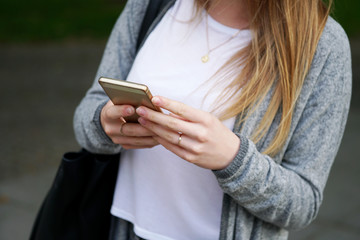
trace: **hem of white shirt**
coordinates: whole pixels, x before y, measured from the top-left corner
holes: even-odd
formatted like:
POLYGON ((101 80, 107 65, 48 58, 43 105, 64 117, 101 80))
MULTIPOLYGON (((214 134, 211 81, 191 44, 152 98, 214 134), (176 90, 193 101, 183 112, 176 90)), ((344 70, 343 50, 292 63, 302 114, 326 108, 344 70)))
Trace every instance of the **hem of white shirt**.
POLYGON ((132 223, 134 226, 134 231, 136 235, 142 238, 150 240, 175 240, 175 239, 165 236, 161 234, 155 233, 151 231, 147 230, 139 225, 136 221, 134 216, 131 214, 115 207, 112 207, 111 210, 111 214, 119 218, 121 218, 132 223))

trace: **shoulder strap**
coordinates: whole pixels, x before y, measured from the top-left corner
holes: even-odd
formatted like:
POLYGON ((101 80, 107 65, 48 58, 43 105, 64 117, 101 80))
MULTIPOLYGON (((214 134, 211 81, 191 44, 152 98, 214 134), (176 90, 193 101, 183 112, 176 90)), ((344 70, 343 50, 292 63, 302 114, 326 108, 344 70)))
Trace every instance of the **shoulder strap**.
POLYGON ((142 23, 137 42, 136 49, 138 50, 141 45, 149 29, 153 22, 162 10, 166 7, 168 3, 174 1, 172 0, 150 0, 142 23))

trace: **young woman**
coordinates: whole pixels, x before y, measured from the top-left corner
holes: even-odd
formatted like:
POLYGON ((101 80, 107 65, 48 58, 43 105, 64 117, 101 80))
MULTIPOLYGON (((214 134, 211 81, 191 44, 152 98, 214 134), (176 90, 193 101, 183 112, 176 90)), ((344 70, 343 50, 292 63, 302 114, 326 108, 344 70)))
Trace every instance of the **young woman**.
POLYGON ((159 15, 140 50, 136 50, 137 37, 149 1, 129 0, 110 37, 94 83, 76 110, 74 121, 75 133, 80 144, 89 151, 96 153, 121 153, 119 173, 111 212, 114 217, 110 239, 144 238, 150 239, 287 239, 288 230, 304 228, 315 218, 320 206, 326 181, 342 137, 348 112, 351 92, 351 64, 348 40, 342 28, 329 16, 329 7, 320 0, 183 0, 171 1, 159 15), (163 109, 164 113, 155 112, 143 106, 136 109, 128 105, 113 105, 96 81, 102 76, 147 84, 154 95, 153 103, 163 109), (141 116, 138 123, 125 123, 123 117, 136 113, 141 116))

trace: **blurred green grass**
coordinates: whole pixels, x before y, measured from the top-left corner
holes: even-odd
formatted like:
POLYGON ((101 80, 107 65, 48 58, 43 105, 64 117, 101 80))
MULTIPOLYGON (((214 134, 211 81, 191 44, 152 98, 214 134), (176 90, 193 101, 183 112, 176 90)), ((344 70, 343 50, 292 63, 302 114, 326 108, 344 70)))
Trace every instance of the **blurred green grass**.
MULTIPOLYGON (((30 0, 1 0, 0 7, 0 42, 27 42, 50 41, 77 38, 102 39, 107 38, 115 21, 121 12, 126 1, 124 0, 30 0)), ((334 18, 340 22, 349 36, 360 36, 360 30, 360 1, 358 0, 335 0, 333 14, 334 18)))

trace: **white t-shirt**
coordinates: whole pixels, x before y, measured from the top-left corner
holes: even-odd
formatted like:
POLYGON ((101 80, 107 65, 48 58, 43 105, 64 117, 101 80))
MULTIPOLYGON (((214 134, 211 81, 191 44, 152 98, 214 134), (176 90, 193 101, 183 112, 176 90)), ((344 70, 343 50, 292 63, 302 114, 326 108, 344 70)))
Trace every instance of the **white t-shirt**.
MULTIPOLYGON (((111 211, 113 215, 129 221, 133 223, 136 234, 143 238, 151 240, 174 239, 218 239, 219 235, 223 192, 211 170, 201 168, 187 162, 160 145, 150 149, 128 150, 122 152, 114 199, 111 211)), ((192 21, 194 0, 179 0, 166 14, 148 38, 138 54, 128 77, 128 81, 138 82, 148 85, 153 95, 161 95, 184 103, 196 108, 208 111, 212 110, 214 102, 227 83, 233 79, 222 79, 220 84, 205 98, 210 89, 214 86, 215 79, 210 79, 222 65, 237 51, 248 43, 251 38, 250 31, 244 30, 230 41, 210 53, 209 62, 203 63, 200 58, 208 52, 206 36, 206 15, 204 11, 201 19, 192 21)), ((208 16, 208 32, 210 48, 220 45, 236 34, 239 30, 224 26, 208 16)), ((234 127, 234 118, 223 122, 230 130, 234 127)))

